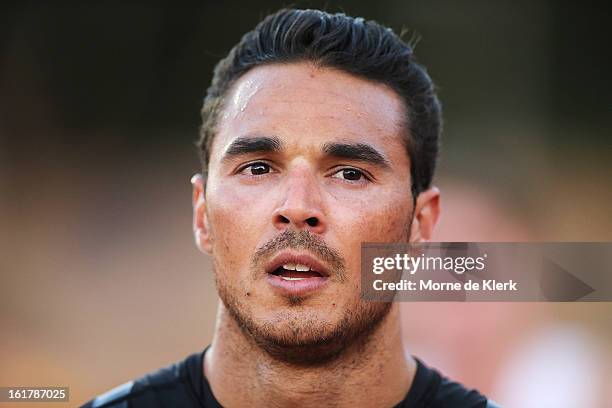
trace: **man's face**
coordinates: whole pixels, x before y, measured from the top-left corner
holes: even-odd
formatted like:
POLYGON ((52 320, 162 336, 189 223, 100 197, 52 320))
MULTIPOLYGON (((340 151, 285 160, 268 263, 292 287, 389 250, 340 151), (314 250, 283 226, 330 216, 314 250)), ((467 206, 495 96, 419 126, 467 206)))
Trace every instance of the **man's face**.
POLYGON ((361 302, 360 297, 360 246, 362 242, 395 242, 408 240, 413 211, 409 161, 402 138, 405 108, 399 96, 388 87, 328 68, 319 68, 307 63, 261 65, 241 77, 227 95, 211 151, 205 195, 195 187, 196 238, 200 247, 212 255, 218 290, 226 308, 251 338, 267 349, 298 360, 309 350, 331 355, 374 327, 390 309, 388 304, 361 302))

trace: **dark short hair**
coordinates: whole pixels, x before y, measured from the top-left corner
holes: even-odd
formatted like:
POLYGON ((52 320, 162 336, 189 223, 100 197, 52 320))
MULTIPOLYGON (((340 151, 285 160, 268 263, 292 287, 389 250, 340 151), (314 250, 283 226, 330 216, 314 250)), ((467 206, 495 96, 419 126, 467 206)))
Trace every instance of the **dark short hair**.
POLYGON ((232 85, 251 68, 272 63, 311 62, 319 66, 339 69, 359 77, 385 84, 400 95, 407 108, 405 144, 411 165, 412 189, 413 198, 430 186, 434 173, 441 130, 441 105, 436 95, 434 85, 424 67, 416 63, 412 47, 395 34, 392 30, 373 21, 350 17, 342 13, 332 14, 317 10, 283 9, 268 16, 251 31, 245 34, 237 45, 216 65, 211 85, 208 89, 201 112, 202 122, 198 144, 204 173, 207 172, 211 146, 215 134, 219 113, 223 106, 224 97, 232 85))

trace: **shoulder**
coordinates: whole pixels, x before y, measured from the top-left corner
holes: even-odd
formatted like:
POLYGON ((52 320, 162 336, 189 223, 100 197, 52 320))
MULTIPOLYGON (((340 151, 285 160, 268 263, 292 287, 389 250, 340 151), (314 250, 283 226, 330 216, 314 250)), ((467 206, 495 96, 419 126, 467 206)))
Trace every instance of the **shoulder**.
POLYGON ((131 395, 134 384, 134 381, 129 381, 110 390, 104 393, 99 395, 90 401, 81 406, 81 408, 98 408, 102 407, 109 408, 127 408, 127 402, 131 395))
POLYGON ((194 406, 194 397, 187 370, 187 364, 196 364, 202 353, 196 353, 183 360, 170 365, 118 386, 98 396, 84 404, 80 408, 116 408, 163 407, 167 406, 180 407, 189 407, 194 406))
POLYGON ((417 361, 417 371, 411 388, 404 401, 397 407, 421 407, 436 408, 441 407, 474 408, 500 408, 500 406, 483 395, 478 391, 474 389, 470 389, 459 383, 451 380, 443 376, 436 370, 427 366, 417 358, 414 359, 417 361))

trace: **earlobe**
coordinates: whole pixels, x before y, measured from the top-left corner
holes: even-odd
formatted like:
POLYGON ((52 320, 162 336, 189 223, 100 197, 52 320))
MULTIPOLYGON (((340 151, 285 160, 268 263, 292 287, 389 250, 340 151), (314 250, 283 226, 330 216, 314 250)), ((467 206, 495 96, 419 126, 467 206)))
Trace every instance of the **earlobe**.
POLYGON ((430 240, 439 217, 440 211, 440 190, 436 187, 432 187, 427 190, 421 192, 417 198, 416 203, 415 214, 413 224, 413 231, 414 241, 421 242, 430 240))
POLYGON ((210 255, 212 251, 210 229, 207 217, 204 180, 202 174, 196 174, 191 179, 191 183, 193 187, 193 194, 192 198, 193 210, 193 225, 194 237, 196 245, 201 251, 210 255))

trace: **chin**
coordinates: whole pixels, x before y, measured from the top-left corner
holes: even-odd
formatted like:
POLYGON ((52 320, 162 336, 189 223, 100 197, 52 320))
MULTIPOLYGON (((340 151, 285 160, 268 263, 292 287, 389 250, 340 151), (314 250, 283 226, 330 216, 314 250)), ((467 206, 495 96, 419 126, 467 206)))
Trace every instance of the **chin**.
POLYGON ((357 299, 353 303, 349 302, 344 308, 338 306, 332 311, 323 307, 308 306, 303 303, 299 305, 288 305, 264 310, 254 310, 253 305, 237 303, 235 298, 224 293, 222 299, 231 317, 238 325, 246 337, 272 358, 283 363, 299 366, 324 366, 334 363, 350 348, 357 349, 368 341, 371 335, 380 325, 391 309, 391 303, 373 302, 363 302, 357 299))
POLYGON ((313 308, 300 307, 300 311, 293 306, 282 311, 275 312, 265 318, 249 322, 256 324, 246 327, 249 335, 259 347, 276 360, 295 365, 327 365, 338 358, 346 347, 349 339, 347 322, 340 316, 335 318, 324 311, 313 310, 313 308))
POLYGON ((267 308, 263 310, 253 310, 251 318, 241 319, 243 322, 247 322, 249 329, 259 336, 267 337, 276 341, 280 344, 290 344, 301 345, 314 344, 326 338, 336 335, 340 327, 346 326, 346 322, 343 322, 343 315, 342 311, 316 306, 307 306, 302 303, 298 305, 293 304, 272 309, 267 308))

